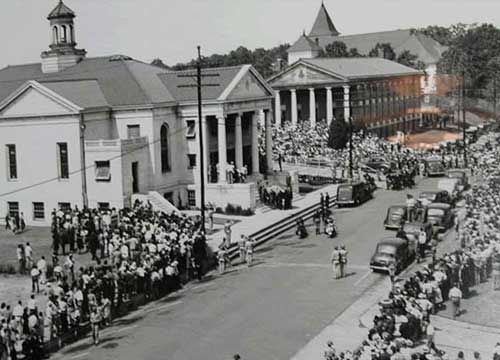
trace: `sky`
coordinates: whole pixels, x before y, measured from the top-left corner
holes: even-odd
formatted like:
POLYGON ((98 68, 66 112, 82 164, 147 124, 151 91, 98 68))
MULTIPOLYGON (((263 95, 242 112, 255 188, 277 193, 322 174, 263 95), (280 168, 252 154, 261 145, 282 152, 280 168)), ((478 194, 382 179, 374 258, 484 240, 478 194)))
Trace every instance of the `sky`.
MULTIPOLYGON (((322 0, 63 0, 76 14, 75 32, 79 48, 85 48, 89 56, 105 56, 115 54, 124 54, 146 62, 158 57, 170 65, 189 60, 196 56, 196 46, 201 45, 203 54, 225 53, 241 45, 251 49, 259 47, 269 48, 284 43, 293 43, 305 29, 309 32, 322 0)), ((437 25, 445 26, 459 22, 466 23, 479 23, 488 22, 500 27, 500 0, 323 0, 338 30, 343 34, 351 34, 437 25)), ((0 68, 9 65, 40 62, 40 53, 48 48, 50 37, 49 25, 46 17, 59 0, 0 0, 0 42, 3 50, 0 54, 0 68)))

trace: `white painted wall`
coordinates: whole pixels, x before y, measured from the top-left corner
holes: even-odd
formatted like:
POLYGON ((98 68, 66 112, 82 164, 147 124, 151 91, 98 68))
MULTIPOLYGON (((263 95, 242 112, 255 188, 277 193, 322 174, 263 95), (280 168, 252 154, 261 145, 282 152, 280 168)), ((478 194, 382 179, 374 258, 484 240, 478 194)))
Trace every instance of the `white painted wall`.
POLYGON ((75 115, 52 117, 34 118, 0 119, 0 195, 5 193, 14 192, 0 197, 0 221, 3 222, 7 209, 7 201, 15 201, 19 202, 20 211, 24 213, 27 224, 32 225, 47 225, 50 218, 50 213, 53 208, 57 208, 58 202, 67 202, 81 207, 82 203, 81 188, 80 160, 79 141, 79 117, 75 115), (68 146, 70 176, 69 179, 58 179, 57 142, 66 142, 68 146), (7 159, 6 144, 16 144, 18 179, 13 181, 7 180, 7 159), (45 202, 45 221, 34 221, 32 202, 45 202), (28 186, 32 186, 24 190, 18 191, 28 186))

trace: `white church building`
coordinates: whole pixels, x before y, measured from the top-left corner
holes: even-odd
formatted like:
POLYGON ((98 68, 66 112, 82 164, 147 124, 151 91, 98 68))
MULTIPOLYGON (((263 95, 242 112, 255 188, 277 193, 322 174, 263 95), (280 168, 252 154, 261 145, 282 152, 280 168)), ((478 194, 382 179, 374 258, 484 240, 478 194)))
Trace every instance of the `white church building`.
MULTIPOLYGON (((200 206, 200 186, 197 91, 189 72, 173 72, 120 55, 88 58, 85 50, 77 48, 74 12, 61 1, 48 16, 52 41, 47 51, 42 52, 40 63, 9 66, 0 70, 0 222, 8 214, 23 213, 28 225, 49 225, 51 209, 79 206, 119 208, 130 205, 133 194, 141 194, 154 201, 166 201, 176 206, 200 206)), ((273 121, 273 90, 251 65, 209 69, 211 86, 203 88, 203 115, 202 124, 204 140, 205 179, 211 178, 209 172, 217 163, 222 174, 227 163, 233 162, 237 168, 246 165, 250 174, 259 174, 259 156, 258 131, 267 131, 266 147, 271 154, 272 141, 270 129, 273 121)), ((255 207, 255 183, 228 184, 223 175, 206 185, 207 201, 223 207, 230 202, 249 209, 255 207)), ((272 170, 272 159, 267 158, 267 167, 272 170)))

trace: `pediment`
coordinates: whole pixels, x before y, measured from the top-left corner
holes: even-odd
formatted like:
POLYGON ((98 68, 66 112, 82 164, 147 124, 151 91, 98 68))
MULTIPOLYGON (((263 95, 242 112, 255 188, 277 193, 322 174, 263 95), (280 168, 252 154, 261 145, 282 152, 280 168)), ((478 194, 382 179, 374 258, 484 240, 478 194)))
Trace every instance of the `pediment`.
POLYGON ((247 72, 236 85, 229 94, 227 98, 228 100, 243 99, 264 97, 270 95, 266 89, 261 83, 251 72, 247 72))
POLYGON ((23 117, 46 116, 52 116, 74 114, 80 110, 79 107, 73 104, 40 84, 36 82, 29 82, 12 94, 4 103, 0 104, 0 117, 23 117))
POLYGON ((312 85, 316 84, 339 83, 345 82, 345 79, 340 78, 324 72, 299 63, 299 64, 286 70, 280 75, 274 78, 270 82, 271 86, 276 87, 285 87, 299 85, 312 85))

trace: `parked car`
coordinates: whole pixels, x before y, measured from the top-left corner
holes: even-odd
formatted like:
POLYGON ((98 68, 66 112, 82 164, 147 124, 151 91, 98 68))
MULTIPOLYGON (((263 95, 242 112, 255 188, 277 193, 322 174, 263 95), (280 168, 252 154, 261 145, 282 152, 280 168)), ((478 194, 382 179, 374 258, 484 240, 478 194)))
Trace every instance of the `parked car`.
POLYGON ((408 217, 406 205, 393 205, 388 208, 385 220, 384 221, 384 225, 386 229, 391 229, 395 230, 399 229, 402 224, 406 221, 408 217))
POLYGON ((452 169, 447 172, 447 177, 449 178, 458 179, 459 181, 458 185, 459 187, 459 191, 463 191, 467 189, 469 184, 468 183, 468 178, 467 174, 465 170, 457 169, 452 169))
POLYGON ((424 191, 419 194, 418 199, 418 200, 423 201, 421 200, 425 199, 432 203, 435 202, 443 203, 452 204, 452 199, 448 192, 444 190, 438 190, 436 191, 424 191))
POLYGON ((418 237, 421 229, 424 229, 426 236, 426 243, 429 244, 432 239, 433 233, 433 227, 431 223, 427 222, 408 222, 403 225, 403 231, 408 239, 409 240, 418 243, 418 237))
POLYGON ((359 181, 339 185, 337 191, 337 203, 339 206, 352 205, 357 206, 372 198, 372 191, 367 183, 359 181))
POLYGON ((444 176, 445 174, 445 168, 441 160, 442 159, 429 159, 425 161, 425 174, 428 176, 444 176))
POLYGON ((452 227, 453 226, 454 216, 451 205, 443 203, 432 203, 428 205, 426 213, 426 220, 432 224, 434 231, 443 232, 452 227))
POLYGON ((370 261, 370 268, 374 271, 378 271, 389 272, 390 264, 394 264, 396 273, 400 272, 408 266, 414 259, 416 252, 416 245, 409 241, 400 238, 388 237, 390 238, 385 238, 379 241, 373 254, 370 261))

